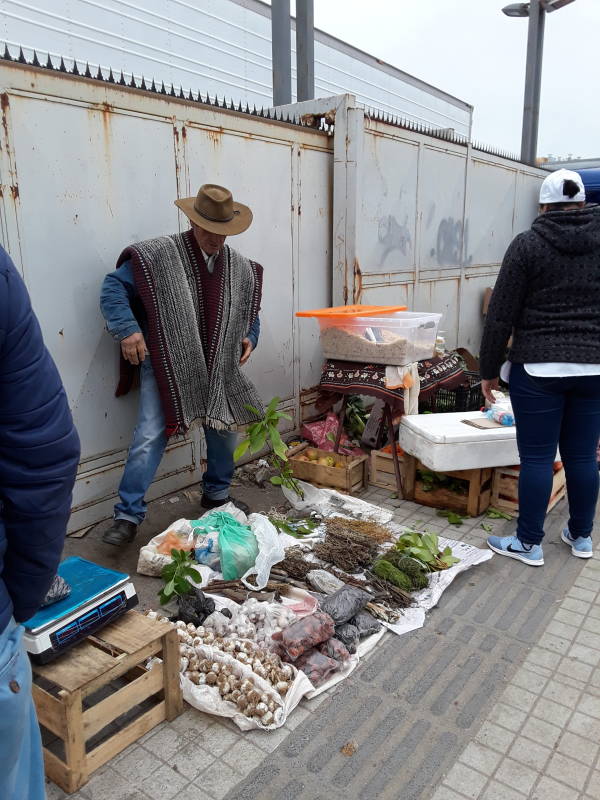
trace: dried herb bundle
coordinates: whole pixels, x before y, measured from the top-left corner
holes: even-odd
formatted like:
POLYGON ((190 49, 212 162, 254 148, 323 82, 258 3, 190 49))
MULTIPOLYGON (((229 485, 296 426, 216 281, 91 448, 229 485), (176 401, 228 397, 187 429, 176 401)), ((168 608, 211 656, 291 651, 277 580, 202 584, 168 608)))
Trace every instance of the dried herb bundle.
POLYGON ((350 535, 354 533, 366 536, 378 543, 382 543, 392 540, 391 532, 383 526, 369 520, 351 519, 340 517, 331 517, 327 522, 327 530, 341 531, 350 535))
POLYGON ((352 530, 345 525, 347 520, 337 517, 326 520, 326 535, 324 541, 315 545, 314 552, 321 559, 341 569, 351 573, 370 565, 374 560, 378 551, 378 543, 368 535, 352 530))
POLYGON ((286 555, 285 559, 278 563, 277 567, 282 570, 291 577, 300 580, 304 580, 310 570, 315 569, 316 565, 305 560, 303 550, 299 547, 291 547, 286 549, 285 553, 286 555))

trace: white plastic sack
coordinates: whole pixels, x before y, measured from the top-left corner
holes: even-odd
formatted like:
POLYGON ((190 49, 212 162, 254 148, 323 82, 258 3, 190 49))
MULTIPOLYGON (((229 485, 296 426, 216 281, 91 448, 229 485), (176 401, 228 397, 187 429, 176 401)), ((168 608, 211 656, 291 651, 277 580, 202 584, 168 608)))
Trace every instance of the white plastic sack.
POLYGON ((242 583, 251 590, 259 590, 265 587, 269 579, 271 568, 285 558, 285 552, 277 530, 266 516, 259 514, 251 514, 248 521, 251 529, 257 539, 259 550, 255 563, 241 578, 242 583), (256 584, 254 585, 247 580, 251 575, 256 575, 256 584))
POLYGON ((157 552, 157 548, 164 540, 168 532, 172 531, 185 536, 187 542, 191 544, 194 540, 192 529, 188 520, 183 519, 179 519, 165 530, 156 536, 140 549, 137 567, 137 573, 154 577, 160 577, 163 567, 172 562, 171 555, 162 554, 157 552))
MULTIPOLYGON (((157 548, 163 541, 169 531, 173 531, 186 535, 187 541, 196 545, 202 541, 202 537, 195 537, 194 532, 189 520, 179 519, 162 532, 153 538, 140 549, 137 568, 139 574, 155 577, 159 577, 164 566, 172 562, 171 554, 165 555, 157 552, 157 548)), ((244 513, 232 503, 228 503, 218 508, 219 512, 227 512, 242 524, 248 524, 248 519, 244 513)), ((199 519, 206 517, 216 509, 204 512, 199 519)), ((210 574, 215 575, 214 571, 210 570, 210 574)), ((199 570, 201 565, 198 565, 199 570)))
POLYGON ((304 493, 304 499, 300 498, 295 492, 285 487, 281 487, 286 498, 295 509, 308 512, 315 511, 323 517, 338 515, 361 519, 370 520, 379 524, 386 524, 391 521, 393 516, 392 512, 357 498, 345 495, 330 489, 321 489, 299 480, 298 482, 304 493))
POLYGON ((283 698, 277 693, 269 683, 255 674, 249 666, 238 661, 228 654, 205 645, 201 649, 203 656, 219 663, 226 663, 232 666, 237 674, 251 679, 260 691, 282 703, 276 710, 273 723, 267 726, 242 714, 233 703, 223 700, 215 687, 205 685, 197 685, 180 673, 180 679, 184 699, 195 708, 209 714, 230 718, 243 731, 255 729, 273 730, 282 726, 290 714, 304 696, 314 688, 304 673, 297 671, 291 687, 283 698))

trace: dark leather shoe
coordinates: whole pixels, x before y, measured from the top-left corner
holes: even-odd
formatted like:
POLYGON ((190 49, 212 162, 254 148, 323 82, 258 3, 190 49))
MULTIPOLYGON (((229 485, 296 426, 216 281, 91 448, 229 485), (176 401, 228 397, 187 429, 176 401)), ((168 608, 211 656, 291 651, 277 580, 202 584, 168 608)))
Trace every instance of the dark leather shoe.
POLYGON ((138 526, 130 521, 121 519, 117 519, 109 529, 103 534, 102 538, 103 542, 116 546, 121 546, 132 542, 136 535, 138 526))
POLYGON ((234 504, 237 508, 247 515, 250 513, 250 507, 242 501, 232 498, 231 496, 224 499, 215 499, 209 498, 204 495, 202 495, 201 506, 206 509, 216 509, 230 502, 234 504))

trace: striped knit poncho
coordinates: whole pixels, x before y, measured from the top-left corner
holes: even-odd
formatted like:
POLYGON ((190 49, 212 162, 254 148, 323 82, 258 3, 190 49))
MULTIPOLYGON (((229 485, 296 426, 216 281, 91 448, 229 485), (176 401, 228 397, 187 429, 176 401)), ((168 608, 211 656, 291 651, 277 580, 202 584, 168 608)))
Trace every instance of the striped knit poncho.
POLYGON ((205 341, 208 333, 200 272, 204 265, 198 263, 197 250, 190 241, 191 231, 144 241, 128 247, 120 256, 118 265, 130 258, 137 291, 147 319, 147 344, 163 407, 167 436, 185 433, 194 421, 217 429, 233 429, 257 420, 245 406, 251 405, 262 410, 262 404, 254 385, 243 373, 239 364, 242 343, 260 309, 262 282, 262 268, 228 246, 223 248, 221 268, 221 291, 217 309, 211 307, 210 341, 205 341))

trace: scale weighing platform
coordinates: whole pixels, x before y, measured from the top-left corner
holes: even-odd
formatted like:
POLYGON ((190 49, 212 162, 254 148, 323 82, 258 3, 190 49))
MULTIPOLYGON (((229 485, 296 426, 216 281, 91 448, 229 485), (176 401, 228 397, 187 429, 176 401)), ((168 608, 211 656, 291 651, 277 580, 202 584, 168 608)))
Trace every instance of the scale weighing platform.
POLYGON ((25 629, 24 640, 25 646, 33 661, 40 664, 48 663, 137 604, 138 600, 135 589, 128 575, 93 563, 82 558, 74 556, 64 560, 58 567, 58 574, 71 586, 71 594, 62 600, 40 610, 24 624, 25 629))

